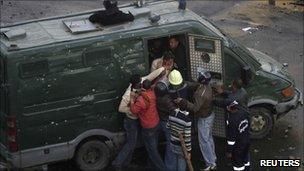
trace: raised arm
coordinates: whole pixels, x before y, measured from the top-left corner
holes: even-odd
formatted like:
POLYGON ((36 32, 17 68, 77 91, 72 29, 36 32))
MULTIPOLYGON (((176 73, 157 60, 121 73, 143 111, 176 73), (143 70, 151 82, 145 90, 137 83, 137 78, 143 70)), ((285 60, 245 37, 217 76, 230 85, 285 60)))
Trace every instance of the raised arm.
POLYGON ((165 69, 166 68, 162 67, 160 68, 156 70, 155 70, 148 75, 143 77, 142 76, 142 81, 146 80, 147 79, 151 81, 152 81, 158 77, 165 69))

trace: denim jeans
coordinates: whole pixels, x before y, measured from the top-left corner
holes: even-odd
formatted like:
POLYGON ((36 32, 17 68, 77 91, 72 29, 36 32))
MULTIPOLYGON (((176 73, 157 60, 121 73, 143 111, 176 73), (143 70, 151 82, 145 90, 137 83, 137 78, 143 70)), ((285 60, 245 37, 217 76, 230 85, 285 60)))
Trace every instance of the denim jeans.
POLYGON ((124 128, 126 132, 126 140, 124 145, 115 159, 112 163, 113 166, 117 168, 121 168, 128 165, 131 161, 132 159, 132 155, 137 143, 137 140, 140 127, 139 128, 139 123, 138 119, 131 119, 127 117, 125 117, 124 122, 124 128))
POLYGON ((199 143, 200 149, 203 155, 205 162, 206 166, 211 166, 216 165, 216 159, 215 148, 213 139, 212 132, 213 123, 215 115, 213 112, 209 117, 204 118, 200 117, 198 120, 198 133, 199 143))
POLYGON ((160 126, 161 132, 162 130, 165 136, 166 142, 166 146, 164 160, 165 165, 168 171, 175 171, 176 169, 176 162, 175 164, 174 158, 176 154, 174 153, 173 153, 170 143, 170 132, 168 128, 167 127, 167 121, 163 121, 163 119, 160 123, 160 126))
POLYGON ((157 127, 151 128, 142 128, 142 135, 143 141, 149 157, 151 161, 156 168, 157 171, 165 171, 166 169, 165 165, 158 151, 158 141, 157 143, 158 137, 158 133, 159 125, 155 126, 157 127))
POLYGON ((174 167, 170 169, 167 170, 170 171, 186 171, 186 160, 183 155, 175 153, 174 152, 171 160, 173 161, 173 165, 174 167))

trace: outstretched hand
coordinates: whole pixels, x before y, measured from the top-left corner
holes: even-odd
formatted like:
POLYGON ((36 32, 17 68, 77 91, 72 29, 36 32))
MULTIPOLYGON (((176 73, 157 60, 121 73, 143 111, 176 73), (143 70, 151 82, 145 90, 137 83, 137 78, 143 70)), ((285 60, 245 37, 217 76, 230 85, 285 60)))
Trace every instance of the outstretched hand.
POLYGON ((177 98, 173 101, 177 104, 178 104, 184 99, 180 98, 177 98))
POLYGON ((213 88, 215 88, 215 90, 218 94, 222 94, 224 91, 224 85, 217 85, 213 88))

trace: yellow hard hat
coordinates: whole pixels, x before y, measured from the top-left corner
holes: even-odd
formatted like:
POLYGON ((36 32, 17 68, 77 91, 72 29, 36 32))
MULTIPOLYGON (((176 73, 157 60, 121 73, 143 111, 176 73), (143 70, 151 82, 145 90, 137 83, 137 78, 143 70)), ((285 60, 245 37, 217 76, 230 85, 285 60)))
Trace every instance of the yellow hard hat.
POLYGON ((183 79, 181 74, 178 70, 174 70, 172 71, 171 71, 168 77, 169 79, 170 84, 175 85, 180 85, 183 81, 183 79))

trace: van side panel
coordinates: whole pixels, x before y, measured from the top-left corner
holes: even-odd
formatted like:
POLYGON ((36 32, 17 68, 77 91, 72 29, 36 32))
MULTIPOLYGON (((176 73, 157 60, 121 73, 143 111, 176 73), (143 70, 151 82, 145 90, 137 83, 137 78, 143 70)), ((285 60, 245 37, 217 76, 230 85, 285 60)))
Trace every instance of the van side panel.
POLYGON ((66 142, 69 142, 85 131, 92 129, 104 129, 111 132, 115 132, 122 131, 122 114, 117 112, 118 107, 121 97, 128 85, 129 77, 134 73, 146 74, 147 70, 147 62, 144 57, 142 39, 136 39, 132 40, 121 40, 104 44, 105 43, 96 42, 79 45, 69 45, 68 48, 41 49, 31 53, 27 53, 25 58, 14 58, 15 67, 18 71, 17 76, 18 91, 17 96, 22 107, 20 111, 20 146, 21 150, 66 142))

